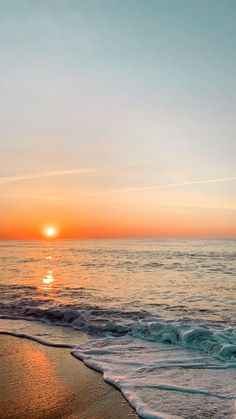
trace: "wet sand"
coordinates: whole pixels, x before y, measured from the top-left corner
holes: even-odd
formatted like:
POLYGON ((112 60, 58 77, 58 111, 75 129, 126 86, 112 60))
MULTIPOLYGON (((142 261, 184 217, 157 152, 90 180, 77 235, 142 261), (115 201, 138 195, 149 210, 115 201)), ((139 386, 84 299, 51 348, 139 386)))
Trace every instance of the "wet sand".
POLYGON ((27 340, 9 336, 0 335, 0 377, 1 381, 0 402, 0 418, 36 419, 40 418, 45 419, 63 418, 68 419, 123 419, 128 418, 134 419, 139 418, 123 397, 121 393, 103 381, 102 375, 84 366, 83 363, 73 357, 68 349, 47 347, 27 340))

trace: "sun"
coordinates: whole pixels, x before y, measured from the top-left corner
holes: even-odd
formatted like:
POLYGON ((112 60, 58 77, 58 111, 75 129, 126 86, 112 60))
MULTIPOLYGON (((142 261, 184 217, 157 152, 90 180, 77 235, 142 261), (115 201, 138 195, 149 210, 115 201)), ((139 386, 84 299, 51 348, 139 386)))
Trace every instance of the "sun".
POLYGON ((56 227, 54 226, 47 226, 49 227, 45 227, 43 232, 45 237, 50 238, 54 238, 58 235, 58 231, 56 227))

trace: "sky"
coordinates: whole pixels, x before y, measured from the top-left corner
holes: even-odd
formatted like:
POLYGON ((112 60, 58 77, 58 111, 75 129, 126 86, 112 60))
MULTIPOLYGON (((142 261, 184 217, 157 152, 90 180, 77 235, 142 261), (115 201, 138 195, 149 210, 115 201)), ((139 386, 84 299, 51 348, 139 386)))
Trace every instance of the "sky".
POLYGON ((236 125, 235 121, 236 99, 236 2, 231 0, 62 0, 0 0, 0 239, 29 239, 40 238, 45 225, 57 226, 60 238, 134 237, 236 237, 236 125))

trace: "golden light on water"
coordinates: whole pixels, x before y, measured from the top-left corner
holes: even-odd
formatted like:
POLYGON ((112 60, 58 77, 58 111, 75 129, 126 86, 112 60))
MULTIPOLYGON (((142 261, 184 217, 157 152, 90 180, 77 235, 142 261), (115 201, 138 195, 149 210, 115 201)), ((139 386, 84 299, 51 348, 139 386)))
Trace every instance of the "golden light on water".
POLYGON ((50 270, 49 269, 45 277, 43 277, 42 281, 44 285, 51 285, 54 281, 53 274, 52 276, 52 271, 50 270))

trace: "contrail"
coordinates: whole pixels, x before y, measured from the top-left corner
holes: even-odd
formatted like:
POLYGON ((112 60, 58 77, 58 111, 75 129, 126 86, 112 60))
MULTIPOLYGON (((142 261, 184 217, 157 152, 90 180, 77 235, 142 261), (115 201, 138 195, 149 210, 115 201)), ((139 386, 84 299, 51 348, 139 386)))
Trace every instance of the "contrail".
POLYGON ((26 175, 21 175, 8 177, 4 177, 0 178, 0 184, 10 183, 15 182, 40 178, 49 177, 59 176, 68 175, 79 174, 93 172, 97 169, 93 168, 80 168, 78 169, 64 170, 48 172, 39 173, 35 173, 26 175))
POLYGON ((105 191, 102 192, 92 193, 85 196, 96 196, 112 194, 118 193, 129 192, 148 191, 160 189, 170 188, 177 187, 181 187, 193 185, 204 184, 212 183, 225 182, 232 181, 236 180, 236 176, 232 177, 229 177, 213 179, 209 179, 192 181, 188 181, 180 183, 163 184, 159 185, 145 186, 133 188, 124 188, 105 191))
POLYGON ((110 195, 118 193, 145 191, 155 190, 169 188, 178 187, 182 187, 191 185, 204 184, 221 182, 225 182, 232 181, 236 180, 236 176, 232 177, 213 179, 209 179, 194 181, 188 181, 180 183, 164 184, 163 185, 147 186, 132 188, 124 188, 104 191, 87 193, 88 194, 80 194, 79 199, 76 197, 70 197, 50 196, 38 197, 35 199, 55 200, 62 201, 75 202, 80 201, 85 198, 110 195))
MULTIPOLYGON (((176 187, 183 187, 192 185, 205 184, 234 181, 236 180, 236 176, 232 176, 234 177, 229 177, 212 179, 208 179, 192 181, 187 181, 179 183, 164 184, 156 185, 124 188, 110 190, 90 193, 82 195, 80 197, 99 196, 112 194, 129 192, 150 191, 154 190, 171 188, 176 187)), ((40 178, 49 177, 68 175, 88 173, 93 172, 97 170, 96 168, 77 168, 79 169, 64 170, 48 172, 38 173, 0 178, 0 184, 12 183, 13 182, 28 180, 40 178)))

